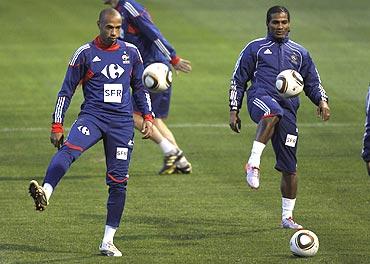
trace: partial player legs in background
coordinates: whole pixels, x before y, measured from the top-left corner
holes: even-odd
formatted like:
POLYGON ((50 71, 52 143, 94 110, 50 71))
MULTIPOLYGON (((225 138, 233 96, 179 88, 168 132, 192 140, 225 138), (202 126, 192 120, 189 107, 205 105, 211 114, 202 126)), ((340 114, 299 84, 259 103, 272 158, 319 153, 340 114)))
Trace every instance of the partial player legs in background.
MULTIPOLYGON (((188 174, 192 172, 192 167, 191 163, 187 160, 182 151, 178 146, 172 133, 165 124, 162 119, 155 119, 151 140, 155 142, 161 149, 164 154, 164 159, 163 166, 159 172, 159 174, 170 174, 179 173, 188 174)), ((137 114, 134 114, 135 127, 140 130, 143 120, 141 116, 137 114)))
POLYGON ((192 167, 191 163, 187 160, 183 153, 177 144, 177 143, 173 134, 161 118, 156 118, 155 121, 155 125, 158 129, 161 135, 174 145, 179 150, 175 153, 170 153, 170 155, 166 155, 164 159, 164 166, 158 174, 162 174, 181 173, 188 174, 192 172, 192 167), (174 160, 174 165, 175 163, 174 169, 171 173, 162 173, 163 169, 168 162, 168 161, 172 161, 170 160, 174 160))

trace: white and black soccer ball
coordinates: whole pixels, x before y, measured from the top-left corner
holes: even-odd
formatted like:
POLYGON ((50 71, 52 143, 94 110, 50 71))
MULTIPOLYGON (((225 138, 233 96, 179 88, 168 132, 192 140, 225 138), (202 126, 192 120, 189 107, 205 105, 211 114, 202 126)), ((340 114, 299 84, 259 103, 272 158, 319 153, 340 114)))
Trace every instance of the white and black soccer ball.
POLYGON ((159 93, 157 92, 162 92, 166 90, 171 86, 172 82, 172 73, 171 69, 165 64, 156 62, 158 63, 153 63, 149 65, 144 69, 142 77, 142 81, 144 85, 149 91, 159 93))
POLYGON ((302 77, 297 71, 290 69, 286 70, 285 70, 278 74, 275 85, 280 95, 286 98, 290 98, 298 96, 303 90, 304 86, 304 82, 302 77))
POLYGON ((293 254, 293 255, 301 257, 310 257, 315 256, 317 252, 319 247, 319 242, 318 238, 314 232, 307 230, 300 230, 293 234, 293 235, 290 240, 290 249, 293 254))

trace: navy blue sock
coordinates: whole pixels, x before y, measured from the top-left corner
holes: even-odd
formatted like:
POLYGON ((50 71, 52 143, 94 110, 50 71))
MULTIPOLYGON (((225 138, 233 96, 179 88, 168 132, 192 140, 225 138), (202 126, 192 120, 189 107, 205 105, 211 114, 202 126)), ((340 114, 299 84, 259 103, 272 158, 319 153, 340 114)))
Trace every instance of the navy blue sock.
POLYGON ((107 214, 106 225, 108 225, 114 227, 119 227, 119 226, 124 209, 125 204, 126 192, 126 186, 122 184, 114 184, 109 187, 109 195, 107 205, 107 214))

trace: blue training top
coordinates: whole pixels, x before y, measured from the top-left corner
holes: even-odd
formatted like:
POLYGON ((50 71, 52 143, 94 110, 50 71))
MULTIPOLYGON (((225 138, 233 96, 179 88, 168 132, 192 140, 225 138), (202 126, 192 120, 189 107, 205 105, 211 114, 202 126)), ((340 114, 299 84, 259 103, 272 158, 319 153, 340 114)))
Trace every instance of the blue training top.
POLYGON ((141 80, 143 69, 142 59, 138 50, 133 44, 127 43, 119 40, 113 45, 107 48, 103 46, 99 37, 94 40, 78 48, 71 58, 62 87, 58 94, 58 97, 53 115, 53 123, 63 123, 65 114, 69 106, 72 97, 78 85, 82 83, 83 94, 85 99, 81 106, 81 113, 87 113, 100 118, 107 118, 120 117, 123 121, 132 120, 133 110, 130 89, 130 85, 133 91, 132 95, 142 114, 145 115, 151 114, 151 106, 150 97, 143 85, 141 80))
POLYGON ((254 98, 268 95, 275 99, 283 108, 291 111, 295 114, 299 106, 299 97, 295 97, 290 99, 286 99, 280 96, 275 88, 276 76, 282 71, 288 69, 293 69, 299 72, 302 76, 304 80, 304 92, 314 104, 318 105, 321 100, 328 101, 328 97, 324 89, 321 84, 320 76, 308 52, 305 48, 289 39, 288 36, 280 41, 274 38, 271 33, 264 38, 260 38, 249 42, 242 51, 237 61, 232 75, 229 98, 229 102, 230 110, 235 110, 239 111, 242 105, 242 101, 247 87, 247 82, 252 82, 247 92, 248 97, 246 101, 252 102, 254 98))

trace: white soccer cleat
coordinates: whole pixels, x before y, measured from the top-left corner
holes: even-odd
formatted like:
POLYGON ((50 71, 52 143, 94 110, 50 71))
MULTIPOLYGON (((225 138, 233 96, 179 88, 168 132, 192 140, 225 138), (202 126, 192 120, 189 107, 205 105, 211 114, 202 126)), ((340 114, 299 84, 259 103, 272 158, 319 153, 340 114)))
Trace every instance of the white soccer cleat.
POLYGON ((108 256, 121 257, 122 255, 122 253, 114 246, 113 242, 102 242, 99 247, 101 254, 108 256))
POLYGON ((260 170, 260 169, 256 167, 252 167, 250 164, 246 164, 245 171, 247 184, 253 189, 257 189, 259 188, 260 170))
POLYGON ((303 226, 300 225, 293 220, 294 219, 290 217, 288 218, 282 219, 281 226, 282 228, 298 230, 303 229, 303 226))

